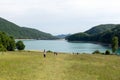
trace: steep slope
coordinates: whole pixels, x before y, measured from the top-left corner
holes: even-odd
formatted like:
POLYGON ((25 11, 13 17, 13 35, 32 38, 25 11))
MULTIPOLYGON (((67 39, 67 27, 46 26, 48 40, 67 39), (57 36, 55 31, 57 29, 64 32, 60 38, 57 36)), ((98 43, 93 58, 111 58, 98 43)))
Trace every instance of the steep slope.
POLYGON ((103 33, 98 35, 99 37, 99 41, 105 43, 111 43, 111 41, 113 37, 113 36, 117 36, 119 39, 119 46, 120 44, 120 25, 116 25, 116 27, 109 31, 107 31, 103 33))
POLYGON ((42 32, 38 30, 29 28, 21 27, 13 23, 2 18, 0 18, 0 31, 2 31, 8 34, 9 35, 10 35, 16 38, 25 39, 56 39, 56 37, 55 37, 50 34, 43 32, 42 32))
POLYGON ((27 36, 28 38, 39 39, 55 39, 57 38, 51 35, 52 34, 46 33, 35 29, 23 27, 21 28, 23 32, 20 34, 25 35, 22 37, 27 36), (27 32, 27 33, 26 34, 26 32, 27 32), (29 33, 31 34, 28 34, 29 33))

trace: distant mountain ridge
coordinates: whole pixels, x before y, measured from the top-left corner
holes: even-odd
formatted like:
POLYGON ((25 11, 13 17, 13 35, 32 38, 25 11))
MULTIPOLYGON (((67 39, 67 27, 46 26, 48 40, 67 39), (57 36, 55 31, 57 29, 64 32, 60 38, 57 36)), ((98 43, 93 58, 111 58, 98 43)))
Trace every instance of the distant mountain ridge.
POLYGON ((12 36, 18 39, 46 39, 44 40, 49 39, 55 39, 57 38, 51 35, 51 34, 40 31, 36 29, 29 28, 25 27, 21 27, 7 20, 0 17, 0 31, 4 32, 11 36, 12 36))
POLYGON ((64 38, 68 36, 72 34, 59 34, 61 35, 56 35, 57 38, 62 39, 66 39, 64 38))

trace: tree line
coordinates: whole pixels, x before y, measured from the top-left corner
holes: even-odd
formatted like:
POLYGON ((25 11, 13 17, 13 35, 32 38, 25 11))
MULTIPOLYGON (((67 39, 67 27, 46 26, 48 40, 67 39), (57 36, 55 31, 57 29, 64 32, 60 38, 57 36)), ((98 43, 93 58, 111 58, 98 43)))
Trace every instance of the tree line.
POLYGON ((24 50, 25 46, 23 42, 21 41, 17 41, 16 43, 14 37, 10 36, 9 36, 5 33, 4 32, 0 32, 0 51, 15 51, 15 49, 22 50, 24 50))
MULTIPOLYGON (((114 36, 111 41, 112 54, 120 55, 117 53, 117 51, 119 47, 119 40, 117 36, 114 36)), ((102 53, 98 50, 95 51, 91 54, 101 54, 110 55, 111 53, 111 51, 110 50, 106 50, 105 53, 102 53)))

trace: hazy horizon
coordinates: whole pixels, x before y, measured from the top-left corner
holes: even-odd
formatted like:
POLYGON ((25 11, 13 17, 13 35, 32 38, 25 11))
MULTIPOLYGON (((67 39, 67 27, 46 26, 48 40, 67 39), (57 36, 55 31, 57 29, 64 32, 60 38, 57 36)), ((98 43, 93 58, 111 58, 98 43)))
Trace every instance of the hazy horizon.
POLYGON ((33 0, 13 0, 11 1, 5 0, 1 1, 0 2, 0 17, 4 18, 22 27, 25 27, 34 28, 44 32, 50 33, 54 35, 63 34, 71 34, 79 32, 83 32, 97 25, 104 24, 119 24, 120 22, 120 16, 119 18, 120 10, 120 4, 119 6, 120 1, 118 0, 78 0, 33 0))

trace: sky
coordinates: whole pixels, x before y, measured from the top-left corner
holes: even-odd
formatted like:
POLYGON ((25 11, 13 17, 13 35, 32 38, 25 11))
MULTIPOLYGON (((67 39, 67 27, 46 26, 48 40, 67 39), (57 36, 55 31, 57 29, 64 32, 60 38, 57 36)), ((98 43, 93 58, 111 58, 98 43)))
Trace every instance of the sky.
POLYGON ((54 35, 63 34, 71 34, 79 32, 83 32, 97 25, 102 24, 120 24, 120 0, 1 0, 0 3, 0 17, 4 18, 22 27, 25 27, 34 28, 44 32, 50 33, 54 35))

